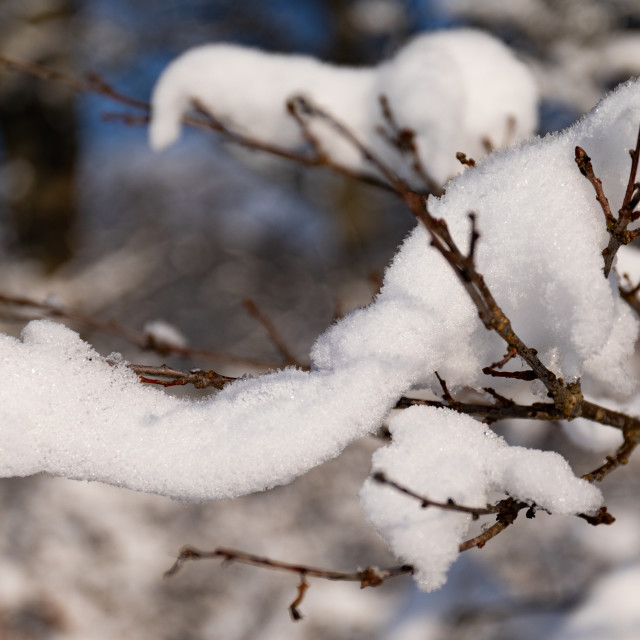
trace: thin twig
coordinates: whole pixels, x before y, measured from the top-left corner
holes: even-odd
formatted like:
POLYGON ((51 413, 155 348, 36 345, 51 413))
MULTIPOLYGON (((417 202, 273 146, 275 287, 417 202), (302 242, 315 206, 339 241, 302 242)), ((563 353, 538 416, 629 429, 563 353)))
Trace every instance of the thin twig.
POLYGON ((590 482, 599 482, 616 469, 627 464, 631 455, 640 442, 640 432, 635 432, 632 434, 626 434, 622 444, 613 456, 607 456, 605 463, 596 469, 584 475, 583 478, 590 482))
MULTIPOLYGON (((548 421, 556 421, 564 419, 563 411, 553 403, 534 403, 530 405, 519 405, 510 400, 500 396, 501 400, 498 405, 490 405, 475 403, 464 403, 456 401, 455 411, 469 415, 493 421, 512 419, 528 419, 548 421)), ((580 416, 590 421, 616 428, 628 433, 640 433, 640 419, 602 406, 584 399, 581 405, 580 416)), ((405 397, 401 397, 394 408, 403 409, 418 405, 440 408, 453 408, 448 404, 439 401, 405 397)), ((496 392, 487 388, 487 393, 496 392)))
POLYGON ((580 146, 576 146, 575 151, 575 160, 581 174, 586 177, 588 181, 592 184, 596 194, 596 199, 600 205, 603 211, 607 228, 610 232, 612 230, 616 220, 612 213, 608 199, 604 193, 601 180, 595 176, 591 160, 587 153, 580 146))
POLYGON ((448 388, 446 381, 443 379, 441 377, 437 371, 434 371, 435 374, 438 380, 442 390, 443 394, 443 398, 448 405, 452 408, 456 409, 457 401, 453 397, 448 388))
POLYGON ((472 507, 459 504, 451 499, 444 502, 433 500, 421 495, 389 478, 382 471, 377 471, 372 474, 372 479, 381 484, 389 486, 401 493, 419 501, 422 508, 435 507, 444 510, 459 512, 471 515, 475 521, 482 515, 488 515, 500 513, 499 507, 488 505, 484 507, 472 507))
POLYGON ((276 157, 307 167, 321 167, 351 180, 372 186, 385 191, 393 191, 392 187, 386 182, 371 174, 359 172, 333 162, 324 155, 317 155, 312 148, 312 153, 299 152, 283 147, 264 142, 238 132, 227 127, 208 109, 201 102, 193 101, 204 119, 187 116, 183 116, 182 120, 186 125, 206 131, 211 131, 221 134, 226 142, 255 151, 263 152, 276 157))
POLYGON ((176 574, 186 562, 203 559, 220 558, 228 562, 234 562, 297 574, 303 574, 308 577, 337 581, 358 582, 362 588, 378 586, 387 580, 398 576, 412 573, 414 568, 406 564, 383 569, 371 567, 355 572, 346 572, 330 570, 279 561, 236 550, 225 548, 219 548, 212 551, 203 551, 191 546, 185 546, 181 550, 174 564, 164 573, 165 577, 170 577, 176 574))
POLYGON ((160 385, 165 387, 186 385, 191 383, 195 388, 202 389, 212 387, 219 390, 237 379, 219 374, 212 370, 206 371, 197 370, 185 371, 173 368, 166 365, 153 366, 129 364, 126 366, 140 376, 141 382, 160 385), (160 380, 157 378, 168 378, 168 380, 160 380), (152 378, 146 376, 153 376, 152 378))
POLYGON ((640 200, 640 186, 636 181, 640 151, 640 126, 639 128, 635 148, 629 151, 631 159, 631 165, 626 190, 617 218, 613 216, 609 203, 603 191, 601 180, 595 176, 590 158, 582 148, 577 146, 575 152, 575 159, 581 172, 593 186, 596 192, 596 197, 604 212, 607 231, 609 232, 609 241, 607 246, 602 252, 604 263, 604 276, 608 277, 612 267, 615 256, 620 247, 628 244, 640 235, 640 230, 627 230, 628 225, 640 218, 640 212, 634 211, 640 200))
POLYGON ((380 95, 379 100, 382 114, 387 127, 382 126, 378 128, 378 132, 387 142, 391 146, 398 150, 401 155, 408 157, 412 170, 416 175, 424 184, 428 188, 429 192, 437 195, 443 192, 442 188, 431 176, 422 162, 416 140, 416 133, 413 129, 406 127, 400 127, 393 113, 390 103, 386 95, 380 95))

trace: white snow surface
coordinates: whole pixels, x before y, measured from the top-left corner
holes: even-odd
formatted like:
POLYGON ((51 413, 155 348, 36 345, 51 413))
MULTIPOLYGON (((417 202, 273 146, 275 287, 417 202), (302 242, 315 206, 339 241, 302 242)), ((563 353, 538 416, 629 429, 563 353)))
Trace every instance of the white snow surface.
POLYGON ((25 476, 42 471, 77 479, 98 480, 138 490, 189 500, 208 500, 235 497, 288 481, 326 459, 336 456, 350 441, 374 429, 400 390, 388 393, 384 370, 374 363, 357 371, 346 369, 334 374, 305 372, 289 369, 235 382, 213 398, 202 402, 182 400, 145 386, 123 365, 111 366, 71 330, 53 322, 33 321, 24 329, 21 341, 1 335, 0 360, 10 380, 2 391, 0 465, 3 476, 25 476), (370 385, 352 384, 359 375, 366 375, 370 385))
MULTIPOLYGON (((340 452, 350 442, 377 429, 401 395, 416 386, 433 386, 437 369, 452 387, 490 385, 508 392, 508 383, 484 377, 481 368, 501 358, 506 346, 482 326, 467 295, 439 254, 431 247, 425 230, 419 227, 407 238, 385 275, 384 286, 375 302, 346 316, 323 334, 313 348, 311 372, 289 369, 234 382, 218 394, 201 401, 180 400, 143 385, 123 365, 111 366, 72 331, 52 322, 34 321, 25 328, 21 340, 0 336, 0 364, 4 378, 0 390, 0 476, 22 476, 43 471, 72 478, 103 481, 133 489, 189 500, 208 500, 233 497, 285 483, 340 452)), ((627 369, 639 326, 619 296, 614 276, 603 279, 601 252, 607 241, 602 213, 589 183, 580 175, 573 160, 575 144, 585 147, 615 209, 621 200, 629 167, 628 148, 633 147, 640 118, 640 83, 621 87, 583 120, 565 132, 498 153, 449 183, 445 197, 429 199, 432 214, 445 219, 459 245, 467 247, 469 231, 468 211, 475 211, 481 236, 477 249, 477 266, 518 333, 558 375, 630 392, 638 385, 627 369)), ((439 491, 437 496, 481 500, 487 482, 469 482, 493 469, 489 484, 562 513, 591 510, 597 503, 592 492, 580 490, 566 468, 555 473, 553 492, 530 481, 541 469, 561 467, 540 451, 525 455, 518 449, 488 444, 486 467, 469 464, 478 442, 473 428, 466 424, 455 447, 448 447, 424 472, 430 483, 412 488, 439 491), (440 483, 431 469, 463 468, 462 485, 440 483)), ((434 512, 449 547, 466 525, 445 512, 434 512)), ((408 430, 406 450, 429 448, 428 427, 408 430)), ((425 569, 425 585, 435 585, 452 556, 446 552, 440 569, 425 569)), ((442 411, 432 429, 460 419, 442 411)), ((414 536, 412 520, 407 520, 406 536, 414 536)), ((369 499, 368 510, 377 513, 376 499, 369 499)))
MULTIPOLYGON (((416 182, 403 158, 385 142, 377 128, 384 123, 378 97, 386 95, 398 125, 414 130, 421 159, 433 179, 441 185, 464 168, 455 157, 459 151, 478 159, 486 154, 484 139, 497 147, 529 137, 537 127, 537 90, 529 70, 500 41, 482 32, 470 30, 454 30, 421 35, 412 40, 391 59, 373 68, 338 67, 307 56, 269 53, 232 44, 211 44, 191 49, 172 62, 160 77, 153 92, 150 142, 153 149, 163 149, 179 138, 182 114, 196 101, 236 130, 260 140, 284 146, 300 146, 304 141, 300 128, 284 107, 288 100, 300 94, 310 99, 344 124, 399 172, 416 182)), ((309 127, 335 163, 369 171, 360 153, 324 122, 310 119, 309 127)))
MULTIPOLYGON (((573 514, 582 510, 593 511, 602 504, 602 495, 596 487, 574 476, 567 462, 557 453, 510 446, 490 429, 472 418, 449 410, 429 407, 413 407, 393 417, 389 425, 393 442, 373 455, 373 470, 384 472, 388 478, 431 500, 445 502, 450 499, 463 506, 480 508, 487 507, 492 490, 529 502, 556 514, 573 514)), ((368 479, 361 492, 361 500, 368 517, 400 558, 414 565, 416 581, 424 590, 432 590, 444 585, 448 568, 458 556, 458 547, 467 534, 471 520, 470 514, 434 508, 422 508, 419 500, 402 494, 393 488, 368 479)))

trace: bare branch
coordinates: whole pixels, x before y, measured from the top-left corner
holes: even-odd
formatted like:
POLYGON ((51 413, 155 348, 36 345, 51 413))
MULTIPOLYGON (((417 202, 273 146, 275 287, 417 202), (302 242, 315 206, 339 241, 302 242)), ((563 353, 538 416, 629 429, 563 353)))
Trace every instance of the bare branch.
POLYGON ((428 188, 429 192, 437 195, 443 192, 442 187, 432 178, 422 162, 416 140, 416 134, 414 130, 406 127, 402 127, 397 123, 387 96, 380 94, 379 99, 381 110, 386 127, 382 126, 378 128, 378 131, 387 142, 391 146, 398 150, 401 155, 407 157, 412 170, 416 175, 424 184, 428 188))
POLYGON ((77 91, 98 94, 127 106, 147 111, 151 111, 148 103, 128 96, 117 91, 103 80, 96 74, 89 74, 82 80, 36 63, 17 59, 6 55, 0 55, 0 64, 8 68, 49 81, 55 81, 77 91))
POLYGON ((206 371, 196 370, 184 371, 163 365, 158 367, 142 365, 129 364, 126 366, 140 376, 141 382, 160 385, 165 387, 186 385, 191 383, 195 388, 202 389, 212 387, 220 390, 229 383, 233 382, 236 378, 228 377, 217 373, 212 370, 206 371), (159 380, 158 378, 168 378, 168 380, 159 380), (146 377, 153 376, 153 378, 146 377))
POLYGON ((599 467, 591 472, 584 475, 583 478, 590 482, 599 482, 616 469, 627 464, 630 456, 633 452, 640 442, 640 431, 625 433, 624 441, 613 456, 607 456, 606 461, 599 467))
POLYGON ((604 193, 601 180, 595 176, 590 158, 586 152, 580 146, 576 146, 575 151, 575 161, 582 175, 586 177, 592 185, 596 193, 596 199, 599 203, 603 211, 607 228, 610 232, 612 230, 616 220, 612 213, 608 199, 604 193))
MULTIPOLYGON (((201 103, 196 100, 194 104, 204 119, 183 116, 182 121, 189 126, 203 130, 217 132, 223 136, 224 141, 248 149, 265 153, 306 167, 322 167, 346 178, 387 191, 394 191, 387 182, 367 173, 358 172, 333 162, 326 155, 317 153, 317 149, 312 147, 312 153, 297 152, 287 148, 270 144, 232 130, 225 125, 201 103)), ((300 122, 299 106, 294 99, 286 103, 293 105, 288 108, 290 114, 292 109, 299 113, 295 121, 300 122)))
POLYGON ((609 203, 603 191, 601 181, 594 174, 590 159, 586 152, 580 146, 576 147, 576 162, 582 174, 590 181, 596 192, 596 198, 601 205, 605 215, 606 227, 609 234, 609 241, 607 246, 602 252, 604 260, 604 276, 608 277, 612 267, 615 256, 621 246, 628 244, 640 235, 640 230, 627 230, 628 225, 640 217, 640 212, 634 211, 640 200, 640 185, 636 183, 636 179, 640 152, 640 126, 639 128, 635 148, 630 150, 631 164, 629 176, 622 204, 618 212, 618 218, 614 217, 611 211, 609 203))
POLYGON ((440 509, 459 512, 471 515, 474 520, 477 520, 480 516, 485 515, 497 514, 501 511, 498 507, 491 505, 487 505, 484 507, 472 507, 458 504, 454 500, 450 499, 445 502, 436 501, 421 495, 406 487, 390 479, 382 471, 377 471, 372 474, 372 479, 379 483, 392 487, 399 492, 417 500, 421 503, 421 508, 436 507, 440 509))
POLYGON ((395 566, 387 569, 380 569, 373 567, 354 572, 345 572, 329 570, 279 561, 236 550, 225 548, 218 548, 213 551, 203 551, 191 546, 185 546, 181 550, 175 562, 164 575, 170 577, 176 574, 186 562, 194 560, 220 558, 228 562, 234 562, 302 575, 306 577, 318 578, 333 581, 343 581, 360 583, 361 588, 378 586, 387 580, 402 575, 413 573, 413 567, 406 565, 395 566))

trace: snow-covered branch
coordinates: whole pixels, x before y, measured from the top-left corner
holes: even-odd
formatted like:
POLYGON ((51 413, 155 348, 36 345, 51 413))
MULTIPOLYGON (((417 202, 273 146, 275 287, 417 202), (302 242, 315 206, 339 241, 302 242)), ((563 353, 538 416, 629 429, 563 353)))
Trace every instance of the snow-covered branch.
MULTIPOLYGON (((233 379, 214 373, 110 362, 70 330, 45 320, 30 322, 19 339, 0 336, 0 359, 9 372, 0 388, 0 474, 20 476, 41 472, 108 483, 185 500, 212 500, 236 497, 286 483, 340 453, 351 442, 377 432, 387 420, 392 440, 373 454, 374 475, 366 481, 359 496, 368 517, 404 564, 384 574, 328 572, 222 549, 209 553, 187 548, 177 561, 214 556, 298 573, 302 579, 292 613, 304 595, 306 576, 372 582, 410 572, 425 591, 440 587, 460 550, 481 546, 512 524, 522 509, 581 516, 592 524, 610 523, 596 482, 625 462, 640 441, 637 388, 630 361, 640 325, 621 294, 611 266, 637 231, 629 226, 637 221, 637 144, 629 173, 627 150, 636 137, 640 118, 640 83, 621 87, 584 119, 562 133, 483 156, 487 138, 495 141, 515 114, 515 140, 531 133, 536 99, 527 73, 503 46, 481 34, 466 31, 418 38, 385 64, 366 70, 338 69, 311 59, 271 55, 230 45, 204 47, 185 54, 167 69, 154 92, 150 133, 152 146, 159 150, 177 140, 185 111, 195 104, 201 115, 185 120, 219 132, 229 141, 308 165, 324 166, 351 178, 377 184, 398 196, 418 222, 386 271, 380 293, 372 303, 341 318, 320 335, 310 352, 310 368, 302 367, 273 323, 252 302, 247 305, 284 358, 285 368, 258 376, 233 379), (617 452, 596 470, 579 478, 559 453, 510 445, 486 424, 507 418, 590 422, 616 427, 624 439, 617 452), (202 401, 174 398, 156 388, 178 384, 221 389, 202 401), (498 522, 477 535, 469 533, 474 518, 494 513, 498 522), (457 399, 471 388, 492 398, 485 404, 457 399), (410 399, 415 391, 443 394, 443 401, 410 399), (525 382, 529 393, 550 401, 515 401, 525 382), (607 202, 623 202, 616 220, 607 202), (473 62, 457 71, 461 56, 473 62)), ((205 353, 181 344, 180 336, 156 325, 141 335, 110 327, 143 348, 198 357, 205 353)), ((71 84, 146 110, 96 79, 71 84)), ((91 322, 47 305, 3 296, 8 304, 37 307, 47 315, 91 322)))

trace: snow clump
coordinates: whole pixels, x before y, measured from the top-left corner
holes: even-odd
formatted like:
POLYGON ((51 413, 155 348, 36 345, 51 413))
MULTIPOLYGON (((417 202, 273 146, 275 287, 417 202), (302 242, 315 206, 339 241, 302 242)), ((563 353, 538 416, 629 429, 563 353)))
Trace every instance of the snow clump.
MULTIPOLYGON (((417 227, 403 244, 386 273, 381 293, 370 306, 347 315, 323 334, 313 347, 311 372, 291 368, 232 383, 218 394, 199 401, 174 398, 144 385, 122 364, 112 366, 72 331, 52 322, 34 321, 25 328, 21 340, 0 335, 0 361, 4 375, 0 391, 0 476, 21 476, 43 472, 79 479, 94 480, 187 500, 212 500, 239 496, 285 483, 339 453, 349 442, 376 431, 401 396, 416 387, 438 387, 433 371, 439 371, 453 389, 460 386, 483 387, 488 381, 481 368, 503 357, 505 343, 484 328, 467 294, 422 227, 417 227)), ((629 169, 628 149, 634 144, 640 119, 640 82, 623 85, 568 131, 500 152, 449 183, 445 197, 429 199, 431 214, 445 219, 456 242, 464 249, 469 241, 469 211, 475 212, 481 236, 477 246, 476 265, 520 336, 554 372, 570 381, 582 376, 584 386, 633 393, 638 386, 627 363, 638 333, 638 323, 620 297, 614 272, 605 280, 601 252, 608 240, 603 215, 592 188, 574 165, 574 147, 580 144, 587 152, 613 206, 620 206, 629 169)), ((492 489, 562 514, 594 511, 601 502, 600 492, 574 477, 558 455, 508 446, 485 427, 450 410, 410 410, 392 423, 394 440, 377 454, 374 463, 432 497, 481 504, 492 489)), ((441 584, 468 522, 454 513, 399 505, 406 498, 367 484, 362 494, 366 512, 397 552, 418 567, 420 584, 427 589, 441 584), (429 558, 417 540, 429 540, 429 558)), ((510 381, 491 378, 490 385, 508 394, 510 381)))
MULTIPOLYGON (((171 63, 158 80, 152 96, 152 116, 149 133, 152 148, 160 150, 175 142, 180 134, 182 115, 196 102, 236 131, 261 141, 295 148, 305 142, 299 126, 287 112, 286 103, 292 98, 302 95, 335 117, 399 172, 415 182, 416 177, 408 173, 407 161, 385 141, 378 128, 385 124, 379 102, 380 95, 386 96, 398 126, 414 129, 421 160, 436 183, 443 184, 464 168, 456 158, 456 152, 463 152, 477 160, 486 154, 486 140, 495 147, 525 139, 534 133, 537 126, 537 89, 530 71, 506 46, 491 36, 475 30, 454 30, 418 35, 392 58, 373 68, 342 67, 322 62, 309 56, 277 54, 231 44, 209 44, 189 50, 171 63)), ((333 162, 354 168, 372 171, 364 162, 360 153, 327 123, 311 118, 309 127, 333 162)))

